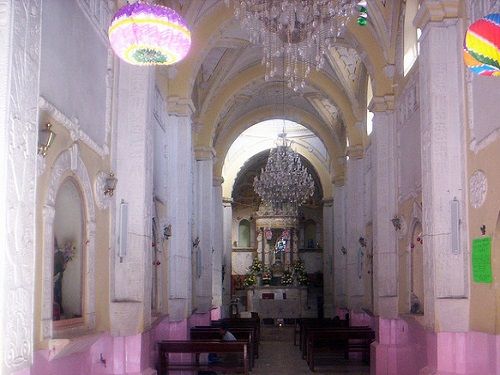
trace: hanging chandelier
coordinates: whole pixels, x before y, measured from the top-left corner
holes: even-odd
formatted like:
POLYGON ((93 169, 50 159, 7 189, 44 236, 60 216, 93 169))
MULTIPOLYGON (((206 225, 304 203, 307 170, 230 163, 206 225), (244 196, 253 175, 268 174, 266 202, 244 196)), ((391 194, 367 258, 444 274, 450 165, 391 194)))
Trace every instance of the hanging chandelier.
POLYGON ((286 138, 286 134, 282 133, 279 137, 283 140, 275 148, 271 149, 265 168, 262 169, 260 176, 256 176, 254 180, 254 189, 264 202, 270 204, 275 209, 282 209, 287 206, 298 207, 307 201, 314 193, 314 182, 312 177, 305 166, 302 165, 300 157, 296 152, 292 150, 290 143, 286 138))
MULTIPOLYGON (((314 66, 319 70, 324 65, 325 59, 324 54, 342 33, 349 18, 357 9, 365 15, 362 23, 358 20, 358 24, 366 24, 366 2, 357 0, 237 0, 234 5, 236 18, 240 20, 242 27, 250 33, 251 42, 263 45, 263 58, 262 62, 266 68, 265 79, 269 80, 277 74, 281 59, 285 60, 284 75, 290 88, 296 91, 305 87, 305 80, 314 66)), ((229 5, 229 0, 224 1, 229 5)))
POLYGON ((114 16, 108 31, 110 43, 116 55, 123 60, 134 65, 170 65, 182 60, 187 54, 190 48, 191 42, 190 32, 184 20, 174 10, 167 7, 148 3, 140 0, 134 3, 126 5, 118 10, 114 16))

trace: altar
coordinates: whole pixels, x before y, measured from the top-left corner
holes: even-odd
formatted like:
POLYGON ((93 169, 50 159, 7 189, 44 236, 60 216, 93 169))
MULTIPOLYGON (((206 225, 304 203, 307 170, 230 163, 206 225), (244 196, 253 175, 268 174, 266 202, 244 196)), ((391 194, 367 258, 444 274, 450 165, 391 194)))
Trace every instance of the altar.
POLYGON ((273 287, 266 286, 247 289, 247 310, 258 313, 260 317, 264 319, 269 318, 275 319, 280 318, 300 318, 308 316, 307 295, 307 287, 301 286, 297 287, 291 286, 287 286, 273 287))

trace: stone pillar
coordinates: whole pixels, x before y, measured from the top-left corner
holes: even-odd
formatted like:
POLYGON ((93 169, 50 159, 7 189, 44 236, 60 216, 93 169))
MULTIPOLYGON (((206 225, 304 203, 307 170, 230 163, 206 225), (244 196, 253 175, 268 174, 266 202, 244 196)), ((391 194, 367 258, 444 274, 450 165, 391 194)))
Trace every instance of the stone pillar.
POLYGON ((464 27, 459 16, 461 2, 457 0, 425 1, 421 4, 414 23, 421 28, 419 65, 421 125, 422 133, 421 151, 422 159, 422 189, 423 227, 425 315, 427 324, 436 324, 439 330, 448 331, 467 330, 469 320, 468 279, 468 239, 466 233, 467 225, 465 179, 465 104, 464 93, 465 75, 462 55, 464 27), (459 202, 460 233, 458 249, 452 251, 451 218, 451 203, 454 199, 459 202), (438 68, 445 65, 446 69, 438 68))
POLYGON ((144 324, 148 326, 151 314, 151 271, 152 263, 151 256, 152 230, 151 226, 152 210, 153 165, 152 126, 152 96, 154 92, 154 69, 139 68, 120 61, 118 88, 117 117, 115 169, 118 182, 115 194, 117 204, 115 216, 119 219, 120 201, 128 202, 127 246, 126 255, 120 258, 116 252, 112 258, 114 270, 112 279, 111 330, 113 334, 120 336, 132 335, 141 332, 144 324))
POLYGON ((323 278, 324 312, 324 316, 332 318, 335 315, 333 305, 334 300, 333 283, 333 253, 334 249, 333 244, 334 223, 333 219, 334 215, 333 208, 333 199, 327 199, 323 201, 323 278))
POLYGON ((229 306, 231 299, 231 287, 232 265, 232 198, 223 198, 223 255, 222 260, 225 270, 225 276, 223 286, 223 294, 222 299, 223 305, 222 312, 224 317, 229 317, 229 306))
POLYGON ((167 168, 169 178, 167 182, 167 220, 172 226, 172 235, 169 240, 170 255, 169 260, 169 304, 168 308, 170 321, 179 321, 191 315, 192 277, 192 216, 193 176, 192 169, 193 163, 191 115, 193 108, 191 100, 175 97, 170 97, 167 102, 167 132, 169 136, 167 140, 168 163, 167 168))
POLYGON ((0 266, 0 374, 10 374, 22 369, 28 374, 33 355, 34 337, 33 323, 34 319, 35 241, 35 215, 38 120, 37 104, 39 91, 41 0, 16 1, 0 0, 0 94, 0 240, 2 251, 2 260, 0 266))
POLYGON ((212 200, 213 196, 213 162, 214 150, 205 148, 195 148, 195 155, 196 160, 195 167, 195 205, 194 209, 195 215, 195 223, 193 237, 194 241, 199 240, 198 245, 193 248, 193 254, 195 261, 195 269, 193 277, 193 284, 195 303, 193 307, 200 313, 208 312, 212 303, 212 260, 215 250, 213 247, 213 233, 214 213, 212 200))
POLYGON ((363 150, 358 147, 351 147, 348 152, 350 158, 347 162, 347 176, 345 196, 347 206, 345 215, 346 225, 347 261, 346 276, 347 282, 346 286, 347 300, 347 306, 351 309, 358 310, 362 309, 364 296, 364 285, 362 276, 360 270, 360 266, 363 262, 363 253, 360 247, 359 238, 364 236, 364 167, 363 150))
POLYGON ((212 218, 213 222, 212 226, 213 236, 212 272, 212 306, 221 306, 222 302, 223 282, 222 280, 224 272, 224 281, 228 278, 230 278, 223 260, 224 241, 223 210, 222 189, 223 177, 213 177, 213 184, 212 195, 213 211, 212 218), (222 267, 224 263, 224 270, 222 267))
POLYGON ((395 151, 395 118, 393 108, 393 96, 386 97, 374 97, 370 105, 370 111, 374 112, 372 142, 372 165, 374 197, 373 228, 373 237, 374 305, 374 313, 385 318, 395 318, 398 314, 397 279, 397 245, 396 232, 390 220, 397 214, 397 187, 395 151))
POLYGON ((345 195, 344 178, 335 178, 335 192, 333 204, 334 206, 333 210, 334 217, 333 222, 334 226, 333 277, 334 307, 337 308, 344 308, 347 306, 346 289, 347 246, 345 237, 346 228, 345 209, 345 195))

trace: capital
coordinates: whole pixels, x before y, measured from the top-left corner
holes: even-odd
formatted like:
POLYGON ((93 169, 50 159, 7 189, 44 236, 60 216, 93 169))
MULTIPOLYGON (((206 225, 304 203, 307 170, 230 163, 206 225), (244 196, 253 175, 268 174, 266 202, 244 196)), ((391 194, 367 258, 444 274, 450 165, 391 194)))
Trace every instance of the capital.
POLYGON ((215 157, 215 152, 214 148, 210 147, 198 146, 199 147, 195 147, 194 151, 196 160, 198 161, 205 160, 211 160, 215 157))
POLYGON ((368 110, 371 112, 382 112, 393 111, 394 109, 394 95, 386 95, 384 96, 374 96, 368 106, 368 110))
POLYGON ((440 22, 446 19, 458 18, 460 16, 461 10, 460 0, 422 0, 419 9, 413 23, 417 27, 423 30, 429 22, 440 22))
POLYGON ((168 114, 181 117, 187 117, 191 116, 194 112, 195 108, 194 104, 190 98, 183 98, 175 96, 170 96, 167 100, 167 110, 168 114))

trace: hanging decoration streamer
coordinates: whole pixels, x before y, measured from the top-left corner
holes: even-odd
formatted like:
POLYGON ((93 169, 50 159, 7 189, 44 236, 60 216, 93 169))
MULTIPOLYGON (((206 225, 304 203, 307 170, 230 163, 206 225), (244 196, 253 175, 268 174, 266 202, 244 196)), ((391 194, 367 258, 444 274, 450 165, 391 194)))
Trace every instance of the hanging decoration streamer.
POLYGON ((494 13, 486 16, 471 24, 466 33, 464 45, 464 59, 465 63, 474 74, 485 76, 500 76, 500 13, 494 13))
POLYGON ((367 6, 367 2, 366 0, 362 0, 357 4, 359 13, 357 20, 358 25, 362 26, 366 26, 368 22, 367 20, 368 14, 367 6))
POLYGON ((191 43, 191 35, 184 20, 173 10, 164 6, 149 4, 139 1, 132 4, 128 4, 117 11, 108 30, 109 40, 114 51, 119 58, 133 65, 170 65, 182 60, 188 53, 191 43))

